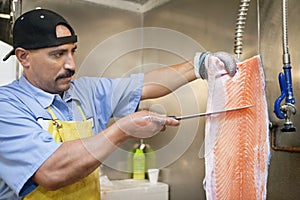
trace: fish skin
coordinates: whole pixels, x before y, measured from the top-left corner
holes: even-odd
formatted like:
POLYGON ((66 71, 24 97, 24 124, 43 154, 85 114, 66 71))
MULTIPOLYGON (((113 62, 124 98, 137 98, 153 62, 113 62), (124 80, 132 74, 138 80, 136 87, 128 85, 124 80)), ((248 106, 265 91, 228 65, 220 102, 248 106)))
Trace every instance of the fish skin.
POLYGON ((269 130, 268 126, 269 122, 265 89, 265 78, 261 58, 257 55, 238 64, 238 72, 232 77, 227 74, 225 67, 221 61, 216 57, 211 56, 208 60, 208 89, 207 112, 248 105, 254 105, 253 107, 233 112, 223 113, 206 117, 205 138, 205 168, 206 196, 208 200, 226 199, 231 200, 257 199, 256 200, 266 199, 268 170, 270 155, 269 130))

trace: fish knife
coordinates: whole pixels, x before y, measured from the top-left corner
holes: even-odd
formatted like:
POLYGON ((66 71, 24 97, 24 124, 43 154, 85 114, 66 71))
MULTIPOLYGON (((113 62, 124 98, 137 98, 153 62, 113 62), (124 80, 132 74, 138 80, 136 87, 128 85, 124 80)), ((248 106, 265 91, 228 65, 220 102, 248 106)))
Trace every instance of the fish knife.
POLYGON ((249 108, 255 106, 253 105, 248 105, 244 106, 232 108, 227 109, 223 110, 210 112, 200 113, 190 115, 178 116, 167 116, 173 118, 177 120, 181 120, 193 118, 207 116, 215 114, 218 114, 228 112, 236 111, 249 108))

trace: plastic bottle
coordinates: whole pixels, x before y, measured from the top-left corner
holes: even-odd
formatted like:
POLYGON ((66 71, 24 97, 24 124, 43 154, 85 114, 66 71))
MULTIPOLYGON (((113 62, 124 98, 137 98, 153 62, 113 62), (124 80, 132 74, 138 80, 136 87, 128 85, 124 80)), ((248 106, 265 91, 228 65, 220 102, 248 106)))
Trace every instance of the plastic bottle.
POLYGON ((137 148, 134 154, 133 159, 133 179, 137 180, 141 180, 145 179, 145 169, 146 165, 145 160, 145 154, 144 154, 142 149, 138 148, 137 148))

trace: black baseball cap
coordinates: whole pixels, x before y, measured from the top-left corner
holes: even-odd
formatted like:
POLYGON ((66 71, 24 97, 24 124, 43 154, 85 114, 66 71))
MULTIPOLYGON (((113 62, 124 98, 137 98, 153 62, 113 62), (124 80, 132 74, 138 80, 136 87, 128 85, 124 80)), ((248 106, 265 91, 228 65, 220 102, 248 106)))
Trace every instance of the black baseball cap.
POLYGON ((56 13, 52 11, 45 9, 36 9, 27 12, 23 14, 15 21, 13 29, 13 50, 6 55, 3 59, 3 61, 7 60, 10 56, 15 54, 15 49, 19 47, 29 50, 39 49, 44 48, 57 46, 65 44, 77 42, 77 37, 73 29, 69 24, 63 17, 56 13), (59 25, 64 25, 70 30, 71 34, 70 36, 62 37, 57 37, 56 32, 56 27, 59 25))

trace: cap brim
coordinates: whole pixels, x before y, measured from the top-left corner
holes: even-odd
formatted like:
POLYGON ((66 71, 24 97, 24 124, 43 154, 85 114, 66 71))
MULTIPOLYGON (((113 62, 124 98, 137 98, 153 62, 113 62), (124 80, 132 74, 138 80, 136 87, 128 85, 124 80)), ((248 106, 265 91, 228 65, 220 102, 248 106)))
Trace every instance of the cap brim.
POLYGON ((10 56, 15 54, 15 50, 14 49, 10 51, 3 59, 3 61, 6 61, 10 56))

